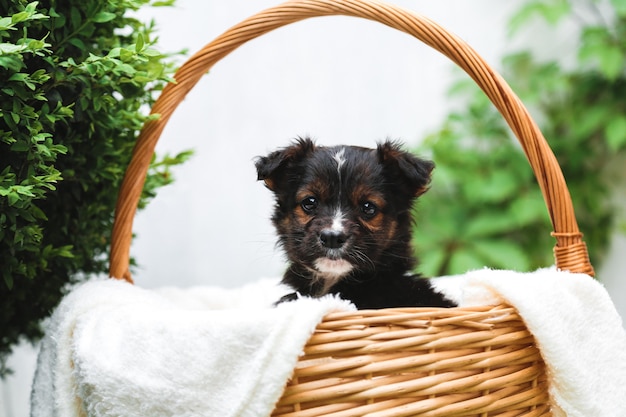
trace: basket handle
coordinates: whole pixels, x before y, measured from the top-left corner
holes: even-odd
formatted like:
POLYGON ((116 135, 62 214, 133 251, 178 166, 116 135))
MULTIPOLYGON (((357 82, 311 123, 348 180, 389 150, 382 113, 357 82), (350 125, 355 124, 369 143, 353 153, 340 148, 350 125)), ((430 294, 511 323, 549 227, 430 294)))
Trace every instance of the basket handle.
POLYGON ((363 18, 379 22, 413 36, 446 56, 464 70, 482 89, 502 115, 520 142, 538 181, 552 222, 556 244, 554 251, 556 266, 561 269, 593 275, 593 269, 590 263, 587 250, 575 218, 573 206, 562 172, 554 155, 539 129, 522 103, 504 80, 466 43, 427 18, 400 7, 374 0, 292 0, 261 12, 243 21, 225 32, 192 56, 174 75, 176 82, 167 84, 150 112, 161 116, 157 119, 148 121, 141 131, 120 189, 111 239, 110 276, 132 282, 129 270, 129 262, 133 220, 155 146, 165 126, 176 108, 204 74, 219 60, 246 42, 280 27, 312 17, 342 15, 363 18))

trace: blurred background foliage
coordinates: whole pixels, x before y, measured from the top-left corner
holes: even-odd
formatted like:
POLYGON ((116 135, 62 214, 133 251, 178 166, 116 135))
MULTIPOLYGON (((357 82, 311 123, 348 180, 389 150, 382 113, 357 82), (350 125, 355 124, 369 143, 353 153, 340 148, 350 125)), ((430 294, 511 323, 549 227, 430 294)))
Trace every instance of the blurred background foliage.
MULTIPOLYGON (((602 261, 614 229, 624 231, 624 210, 612 196, 626 176, 626 0, 597 1, 593 0, 526 1, 510 20, 508 26, 513 40, 529 36, 538 27, 548 35, 541 39, 543 51, 549 42, 560 55, 542 60, 532 46, 506 55, 499 66, 501 73, 528 108, 554 151, 564 173, 574 204, 579 225, 589 248, 592 263, 598 266, 602 261)), ((463 76, 450 90, 450 99, 458 105, 447 117, 439 129, 427 137, 416 152, 432 157, 437 163, 431 190, 422 197, 416 208, 418 223, 414 241, 421 260, 420 271, 429 276, 454 274, 485 266, 508 269, 529 270, 553 264, 552 249, 555 241, 549 234, 552 230, 538 186, 520 147, 498 112, 472 81, 463 76)))
MULTIPOLYGON (((153 24, 141 22, 132 16, 132 12, 144 6, 168 5, 173 1, 127 0, 78 0, 29 2, 21 0, 0 0, 0 330, 0 376, 6 373, 5 363, 13 345, 21 339, 35 340, 42 334, 38 322, 48 315, 71 284, 91 275, 105 273, 108 267, 107 254, 117 192, 139 130, 145 120, 155 95, 169 79, 174 70, 171 57, 154 50, 153 24)), ((149 174, 142 202, 142 207, 157 188, 170 182, 169 168, 183 161, 188 153, 155 160, 149 174)))

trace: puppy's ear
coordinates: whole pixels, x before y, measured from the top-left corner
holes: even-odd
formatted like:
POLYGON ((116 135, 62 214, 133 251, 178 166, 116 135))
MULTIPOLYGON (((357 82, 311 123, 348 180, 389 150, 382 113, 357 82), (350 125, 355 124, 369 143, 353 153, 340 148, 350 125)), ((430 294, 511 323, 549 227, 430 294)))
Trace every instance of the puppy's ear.
POLYGON ((285 148, 275 151, 264 157, 260 157, 256 159, 255 164, 257 171, 257 180, 263 180, 266 186, 272 191, 277 192, 285 185, 288 178, 287 174, 290 168, 302 160, 315 150, 315 144, 310 138, 298 138, 293 144, 285 148))
POLYGON ((394 177, 395 182, 399 180, 405 188, 411 197, 417 197, 427 191, 431 178, 431 173, 435 166, 432 161, 421 159, 410 153, 403 150, 401 146, 398 142, 388 141, 378 144, 377 151, 379 160, 385 167, 386 172, 394 177))

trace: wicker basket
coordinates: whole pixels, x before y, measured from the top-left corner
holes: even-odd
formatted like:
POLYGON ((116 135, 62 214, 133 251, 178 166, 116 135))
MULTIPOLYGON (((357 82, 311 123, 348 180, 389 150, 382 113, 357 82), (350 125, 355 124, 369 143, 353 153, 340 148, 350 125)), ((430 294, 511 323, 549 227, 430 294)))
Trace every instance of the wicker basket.
MULTIPOLYGON (((329 314, 317 328, 310 340, 274 412, 274 416, 439 416, 551 416, 544 364, 531 335, 514 309, 506 305, 489 307, 440 309, 434 308, 389 309, 329 314)), ((238 24, 208 44, 186 62, 175 75, 176 83, 166 87, 151 110, 161 117, 146 123, 140 135, 120 191, 111 243, 110 276, 132 282, 129 270, 129 257, 133 219, 149 165, 157 140, 176 107, 204 74, 219 60, 244 43, 276 28, 311 17, 337 15, 359 17, 377 21, 411 35, 445 55, 469 74, 484 91, 505 119, 522 145, 542 191, 553 226, 557 243, 554 249, 557 268, 593 275, 586 248, 576 222, 570 196, 557 161, 541 133, 520 101, 503 79, 494 71, 465 43, 428 19, 398 7, 372 0, 294 0, 266 10, 238 24)))

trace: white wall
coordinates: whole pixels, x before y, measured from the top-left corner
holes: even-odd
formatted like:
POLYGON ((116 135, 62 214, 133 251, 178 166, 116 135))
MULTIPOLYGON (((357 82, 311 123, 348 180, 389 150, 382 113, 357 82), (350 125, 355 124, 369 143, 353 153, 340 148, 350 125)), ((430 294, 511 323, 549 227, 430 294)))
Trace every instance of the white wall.
MULTIPOLYGON (((157 200, 136 218, 138 236, 132 251, 143 267, 136 275, 137 283, 147 286, 171 283, 236 285, 262 275, 279 275, 283 267, 282 255, 276 251, 269 216, 272 205, 270 193, 257 181, 252 158, 284 145, 297 135, 311 135, 323 144, 349 143, 370 146, 387 137, 400 138, 411 144, 438 125, 447 108, 445 94, 453 69, 447 60, 409 36, 376 23, 347 17, 328 17, 305 21, 270 33, 249 43, 218 63, 211 72, 191 93, 170 122, 159 145, 160 151, 195 148, 197 157, 176 172, 177 185, 161 191, 157 200)), ((166 51, 188 46, 195 51, 227 27, 255 11, 276 3, 266 0, 254 2, 232 2, 226 6, 182 0, 176 12, 167 11, 157 15, 163 33, 161 39, 166 51)), ((491 2, 428 2, 400 1, 406 6, 425 13, 461 35, 490 61, 495 63, 506 42, 501 26, 514 5, 511 1, 490 10, 491 2)))
MULTIPOLYGON (((448 107, 445 92, 454 72, 449 62, 414 39, 376 23, 342 17, 313 19, 280 29, 251 42, 218 63, 190 94, 171 120, 158 147, 160 153, 194 148, 197 156, 175 171, 177 183, 160 191, 158 197, 136 218, 135 229, 138 236, 131 250, 142 266, 135 275, 137 284, 143 286, 212 284, 235 286, 262 276, 280 276, 284 262, 274 246, 274 237, 269 220, 272 201, 268 191, 257 181, 252 159, 285 144, 294 136, 310 134, 322 144, 350 143, 370 146, 387 137, 400 138, 413 145, 427 132, 438 126, 448 107)), ((273 0, 230 0, 226 1, 178 0, 177 7, 142 13, 142 17, 154 17, 158 23, 161 49, 171 51, 186 48, 193 52, 226 29, 249 15, 277 3, 273 0)), ((414 1, 396 0, 398 4, 426 14, 463 38, 496 67, 501 54, 510 48, 503 28, 508 16, 520 3, 483 0, 414 1)), ((10 365, 18 372, 1 385, 0 414, 8 417, 28 415, 28 392, 34 368, 35 351, 25 346, 13 356, 10 365)), ((618 277, 624 262, 621 256, 626 246, 620 239, 607 269, 612 277, 618 277)), ((625 292, 615 278, 609 287, 615 297, 625 292)), ((554 53, 559 54, 559 45, 552 45, 554 53)))

